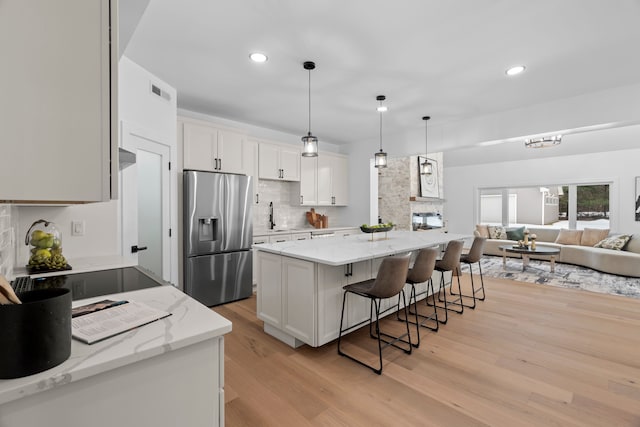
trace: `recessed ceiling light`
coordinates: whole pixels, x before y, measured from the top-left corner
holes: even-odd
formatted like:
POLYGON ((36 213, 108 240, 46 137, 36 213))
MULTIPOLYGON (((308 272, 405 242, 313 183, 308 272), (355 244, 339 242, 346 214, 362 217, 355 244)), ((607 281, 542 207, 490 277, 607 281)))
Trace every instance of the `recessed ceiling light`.
POLYGON ((506 70, 505 73, 510 76, 513 76, 521 73, 525 70, 525 66, 521 65, 517 65, 519 66, 514 66, 506 70))
POLYGON ((259 63, 263 63, 267 61, 268 57, 265 54, 257 52, 255 53, 251 53, 250 55, 250 59, 255 62, 259 63))

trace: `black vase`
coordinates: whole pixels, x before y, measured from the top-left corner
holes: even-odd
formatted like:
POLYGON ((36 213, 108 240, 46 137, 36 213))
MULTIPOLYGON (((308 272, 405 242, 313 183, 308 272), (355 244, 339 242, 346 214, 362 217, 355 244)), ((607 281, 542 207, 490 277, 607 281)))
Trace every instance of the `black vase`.
POLYGON ((49 369, 60 364, 69 358, 71 350, 71 294, 70 289, 52 288, 35 290, 17 294, 22 303, 21 305, 0 305, 0 323, 1 327, 0 340, 0 378, 5 379, 24 377, 49 369))

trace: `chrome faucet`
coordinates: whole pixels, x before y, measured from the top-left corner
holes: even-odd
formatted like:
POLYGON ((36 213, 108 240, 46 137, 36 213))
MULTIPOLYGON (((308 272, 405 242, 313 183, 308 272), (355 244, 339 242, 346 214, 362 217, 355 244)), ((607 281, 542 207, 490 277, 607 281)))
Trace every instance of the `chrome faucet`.
POLYGON ((273 211, 273 202, 270 202, 269 207, 269 229, 273 230, 275 226, 273 211))

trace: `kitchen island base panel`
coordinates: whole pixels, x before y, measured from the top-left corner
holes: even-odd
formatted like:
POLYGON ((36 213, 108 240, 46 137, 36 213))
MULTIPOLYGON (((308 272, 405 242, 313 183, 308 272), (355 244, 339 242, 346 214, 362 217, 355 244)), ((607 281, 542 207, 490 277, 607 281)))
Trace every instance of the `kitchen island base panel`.
MULTIPOLYGON (((338 338, 343 294, 342 286, 374 278, 383 259, 379 258, 340 266, 331 266, 263 252, 258 252, 260 278, 257 297, 258 318, 264 321, 264 331, 293 348, 297 348, 304 344, 317 348, 338 338)), ((349 293, 346 300, 345 321, 348 327, 359 324, 370 318, 370 300, 349 293)), ((381 301, 381 310, 389 314, 397 310, 398 298, 388 298, 381 301)), ((426 283, 416 284, 419 302, 425 298, 427 290, 426 283)), ((440 283, 440 272, 434 272, 433 279, 435 283, 440 283)), ((405 287, 406 294, 410 291, 410 284, 405 287)), ((401 302, 400 309, 405 306, 401 302)))
POLYGON ((306 343, 275 327, 265 322, 264 325, 264 332, 270 335, 293 348, 297 348, 300 347, 306 343))
POLYGON ((49 390, 0 405, 0 425, 4 427, 49 425, 56 426, 72 426, 89 425, 93 427, 112 427, 116 425, 197 426, 224 425, 224 405, 223 378, 224 342, 221 336, 75 382, 66 383, 64 378, 60 378, 60 383, 49 390))
MULTIPOLYGON (((297 347, 300 341, 314 347, 322 346, 338 337, 343 294, 343 286, 375 278, 382 260, 388 256, 416 253, 420 248, 444 246, 451 240, 470 240, 471 236, 446 233, 434 233, 390 231, 388 240, 371 242, 366 235, 357 235, 336 239, 318 239, 257 245, 257 317, 264 322, 265 331, 293 347, 297 347)), ((347 295, 345 314, 346 328, 354 326, 370 318, 370 305, 368 300, 354 295, 347 295)), ((392 298, 381 301, 381 310, 389 309, 389 313, 397 310, 397 299, 392 298)), ((440 282, 440 272, 433 273, 434 284, 440 282)), ((415 290, 419 292, 426 290, 424 283, 415 290)), ((410 289, 408 284, 405 293, 410 289)))

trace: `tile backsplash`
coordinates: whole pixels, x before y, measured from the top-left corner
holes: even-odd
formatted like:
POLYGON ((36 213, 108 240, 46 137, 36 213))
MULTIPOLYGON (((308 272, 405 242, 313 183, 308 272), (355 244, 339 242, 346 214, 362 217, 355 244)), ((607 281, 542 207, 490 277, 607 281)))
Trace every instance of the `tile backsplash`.
POLYGON ((15 234, 12 222, 12 214, 14 209, 11 205, 5 204, 0 204, 0 275, 7 277, 12 275, 13 271, 14 258, 15 254, 15 234))
MULTIPOLYGON (((312 228, 306 219, 305 212, 309 211, 312 206, 296 206, 291 204, 292 197, 295 183, 271 180, 258 180, 257 185, 257 192, 259 195, 259 203, 254 205, 253 214, 253 223, 254 233, 269 229, 269 204, 273 201, 274 221, 277 228, 291 229, 312 228)), ((339 226, 348 226, 353 224, 343 224, 340 215, 344 207, 321 206, 314 209, 320 214, 328 215, 329 219, 328 227, 339 226)))

